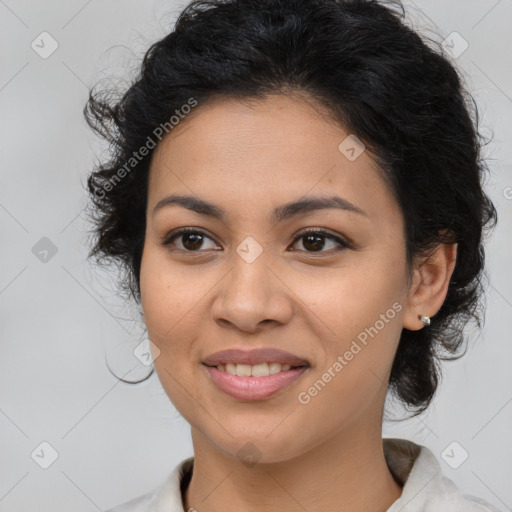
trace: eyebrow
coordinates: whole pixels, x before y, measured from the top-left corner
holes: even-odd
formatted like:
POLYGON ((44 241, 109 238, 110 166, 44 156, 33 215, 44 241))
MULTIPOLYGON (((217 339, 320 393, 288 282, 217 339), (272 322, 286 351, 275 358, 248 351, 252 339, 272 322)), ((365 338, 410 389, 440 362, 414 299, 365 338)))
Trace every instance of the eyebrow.
MULTIPOLYGON (((272 213, 271 222, 280 222, 301 214, 307 213, 323 209, 339 209, 355 213, 368 217, 367 213, 347 200, 338 196, 331 196, 327 197, 312 197, 287 203, 275 208, 272 213)), ((225 210, 207 201, 192 196, 186 195, 173 194, 159 201, 155 206, 152 213, 153 217, 159 210, 172 205, 178 205, 205 216, 224 221, 227 217, 225 210)))

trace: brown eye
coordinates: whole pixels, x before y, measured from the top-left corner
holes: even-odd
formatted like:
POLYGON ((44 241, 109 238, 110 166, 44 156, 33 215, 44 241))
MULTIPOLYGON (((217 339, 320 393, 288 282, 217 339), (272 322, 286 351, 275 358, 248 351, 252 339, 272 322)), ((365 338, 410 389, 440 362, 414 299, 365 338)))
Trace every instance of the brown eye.
MULTIPOLYGON (((329 232, 319 229, 310 229, 299 234, 294 241, 294 245, 298 240, 303 240, 302 244, 304 248, 300 250, 310 253, 329 253, 332 251, 340 251, 351 247, 351 244, 343 239, 329 232), (326 240, 331 242, 332 247, 328 247, 326 240), (323 250, 327 246, 327 250, 323 250)), ((173 246, 178 250, 186 252, 202 252, 201 249, 205 249, 204 244, 206 239, 214 242, 212 238, 208 236, 203 232, 192 228, 184 228, 173 233, 162 242, 162 246, 173 246), (176 244, 175 240, 181 240, 180 244, 176 244)), ((207 249, 213 249, 217 246, 206 248, 207 249)))
POLYGON ((213 240, 204 233, 195 229, 185 228, 174 233, 163 241, 162 245, 166 246, 175 245, 174 240, 181 239, 181 247, 177 247, 178 250, 182 250, 188 252, 197 252, 203 245, 206 239, 213 240))
POLYGON ((351 247, 349 243, 337 236, 323 230, 317 230, 311 229, 301 233, 295 238, 294 243, 299 240, 303 240, 302 244, 306 251, 307 252, 331 252, 329 251, 323 251, 326 245, 325 240, 329 240, 335 242, 334 247, 330 247, 335 251, 339 251, 351 247))

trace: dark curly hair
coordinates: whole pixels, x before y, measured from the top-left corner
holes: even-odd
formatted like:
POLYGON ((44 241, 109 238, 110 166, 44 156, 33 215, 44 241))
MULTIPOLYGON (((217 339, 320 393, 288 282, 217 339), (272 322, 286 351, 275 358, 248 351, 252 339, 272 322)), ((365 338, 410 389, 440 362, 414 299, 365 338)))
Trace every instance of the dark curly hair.
POLYGON ((87 188, 91 201, 89 216, 94 225, 94 243, 88 257, 99 263, 116 263, 120 272, 119 289, 140 304, 140 267, 145 234, 148 174, 153 149, 146 150, 147 157, 132 161, 137 151, 162 132, 161 126, 169 127, 169 119, 193 98, 199 106, 217 98, 261 99, 270 94, 300 93, 317 101, 342 127, 362 140, 377 162, 403 212, 406 228, 406 247, 409 272, 415 257, 427 255, 440 243, 458 243, 457 261, 444 303, 428 328, 414 331, 403 328, 388 387, 415 416, 427 408, 435 393, 441 373, 439 361, 459 358, 466 323, 474 319, 480 328, 483 308, 484 230, 496 226, 497 210, 482 188, 486 164, 481 155, 483 138, 478 129, 478 109, 471 95, 465 90, 462 78, 443 52, 442 45, 418 34, 406 25, 403 5, 397 1, 351 0, 192 0, 179 16, 173 31, 151 46, 144 57, 140 71, 127 91, 116 96, 117 89, 91 90, 83 112, 90 127, 110 144, 110 160, 99 164, 88 177, 87 188), (133 169, 125 166, 131 160, 133 169))

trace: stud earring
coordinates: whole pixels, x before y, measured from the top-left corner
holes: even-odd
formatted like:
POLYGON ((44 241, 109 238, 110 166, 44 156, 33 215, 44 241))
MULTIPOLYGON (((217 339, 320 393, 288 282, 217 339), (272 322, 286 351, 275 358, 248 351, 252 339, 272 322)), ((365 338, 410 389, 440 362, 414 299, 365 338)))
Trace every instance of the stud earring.
POLYGON ((424 326, 429 326, 431 322, 430 317, 428 316, 420 316, 420 318, 424 324, 424 326))

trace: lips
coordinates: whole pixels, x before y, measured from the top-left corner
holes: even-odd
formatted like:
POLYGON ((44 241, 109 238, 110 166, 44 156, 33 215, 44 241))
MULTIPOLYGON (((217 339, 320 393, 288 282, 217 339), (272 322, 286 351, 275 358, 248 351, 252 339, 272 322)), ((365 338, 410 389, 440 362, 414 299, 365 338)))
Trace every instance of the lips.
POLYGON ((220 390, 234 399, 251 402, 270 399, 287 388, 289 388, 301 378, 308 370, 306 366, 294 368, 271 375, 258 377, 250 376, 242 376, 232 375, 226 372, 221 371, 214 367, 204 366, 204 370, 208 373, 211 381, 220 390))
POLYGON ((293 367, 310 366, 307 360, 293 354, 273 348, 268 347, 257 349, 248 350, 238 349, 229 349, 217 352, 205 358, 202 362, 207 366, 213 367, 219 364, 225 364, 229 363, 254 365, 266 362, 274 362, 284 364, 288 364, 293 367))

